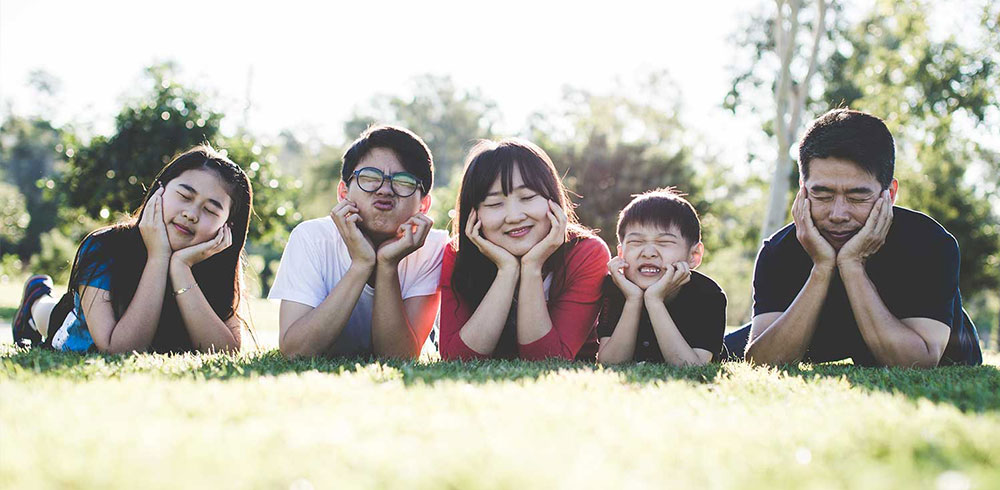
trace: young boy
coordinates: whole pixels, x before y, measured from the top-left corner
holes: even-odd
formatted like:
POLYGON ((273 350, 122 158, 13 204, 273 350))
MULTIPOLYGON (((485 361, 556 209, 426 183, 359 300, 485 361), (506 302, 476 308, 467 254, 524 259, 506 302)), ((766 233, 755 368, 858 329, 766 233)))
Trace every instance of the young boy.
POLYGON ((598 361, 605 364, 638 361, 665 362, 675 366, 702 365, 719 358, 726 321, 726 295, 711 278, 693 270, 700 265, 704 252, 697 213, 688 201, 672 188, 652 190, 636 196, 620 213, 617 225, 618 246, 617 256, 608 263, 610 275, 605 281, 603 292, 604 306, 598 324, 599 349, 598 361))

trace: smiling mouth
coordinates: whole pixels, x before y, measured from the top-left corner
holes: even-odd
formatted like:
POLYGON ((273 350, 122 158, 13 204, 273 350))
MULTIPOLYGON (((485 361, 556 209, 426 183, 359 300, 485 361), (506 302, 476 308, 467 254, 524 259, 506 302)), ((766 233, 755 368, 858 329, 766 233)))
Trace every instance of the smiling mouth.
POLYGON ((377 200, 373 202, 373 207, 381 211, 391 211, 394 207, 393 201, 389 200, 377 200))
POLYGON ((509 236, 516 238, 522 237, 528 234, 531 229, 531 226, 525 226, 510 230, 505 233, 509 236))
POLYGON ((186 227, 183 226, 176 223, 173 223, 173 225, 180 233, 191 236, 194 235, 194 232, 186 227))
POLYGON ((643 265, 638 268, 638 272, 642 275, 647 276, 654 276, 660 274, 662 269, 658 267, 651 265, 643 265))

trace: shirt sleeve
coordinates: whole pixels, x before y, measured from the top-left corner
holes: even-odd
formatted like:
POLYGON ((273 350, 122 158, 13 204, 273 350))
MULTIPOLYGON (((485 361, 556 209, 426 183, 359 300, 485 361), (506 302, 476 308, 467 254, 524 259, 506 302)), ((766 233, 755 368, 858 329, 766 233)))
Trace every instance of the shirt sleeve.
POLYGON ((84 240, 79 249, 77 261, 79 284, 74 287, 85 286, 106 290, 110 290, 110 264, 107 260, 102 260, 102 249, 103 245, 99 236, 91 235, 84 240))
POLYGON ((481 354, 470 348, 461 338, 459 334, 460 330, 471 317, 472 313, 469 309, 455 294, 451 286, 454 264, 457 253, 450 244, 444 247, 440 273, 439 289, 441 293, 440 328, 440 353, 443 360, 458 360, 487 359, 491 356, 481 354))
POLYGON ((794 297, 786 298, 787 294, 782 294, 780 290, 780 279, 775 257, 774 246, 771 242, 765 242, 759 251, 755 263, 753 279, 753 315, 756 316, 765 313, 786 311, 794 297))
POLYGON ((414 255, 419 261, 414 279, 411 283, 407 284, 402 294, 402 299, 407 299, 411 297, 432 295, 437 291, 441 274, 442 260, 447 243, 446 239, 435 238, 434 240, 427 240, 423 246, 414 255))
POLYGON ((914 278, 914 282, 919 282, 920 286, 904 288, 908 294, 900 295, 900 300, 891 305, 887 305, 899 319, 912 318, 927 318, 939 321, 952 328, 954 321, 955 301, 959 293, 959 278, 960 256, 958 245, 953 237, 948 237, 937 242, 936 246, 926 247, 926 253, 913 266, 914 271, 919 270, 919 276, 914 278))
POLYGON ((566 273, 561 293, 557 298, 550 298, 547 305, 552 327, 548 333, 534 342, 519 345, 519 357, 526 360, 538 360, 554 357, 573 360, 594 329, 601 306, 602 286, 607 270, 607 264, 610 259, 610 253, 603 241, 598 238, 586 238, 575 244, 566 259, 566 273))
POLYGON ((675 322, 680 332, 691 348, 700 348, 712 353, 713 359, 717 359, 721 351, 726 322, 726 313, 727 299, 724 292, 713 284, 698 292, 698 297, 687 306, 684 315, 677 315, 675 322))
POLYGON ((315 308, 323 302, 328 294, 323 275, 322 260, 324 260, 323 252, 306 226, 314 223, 306 222, 295 227, 291 233, 287 244, 283 252, 275 279, 267 299, 289 300, 315 308))

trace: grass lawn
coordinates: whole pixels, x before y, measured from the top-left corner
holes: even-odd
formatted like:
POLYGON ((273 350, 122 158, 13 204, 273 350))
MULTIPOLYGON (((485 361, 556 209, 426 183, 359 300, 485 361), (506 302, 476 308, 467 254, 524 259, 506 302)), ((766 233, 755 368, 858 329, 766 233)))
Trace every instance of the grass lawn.
POLYGON ((7 344, 0 348, 0 480, 5 488, 602 488, 674 487, 747 488, 1000 488, 1000 356, 991 353, 987 367, 928 370, 870 369, 836 365, 767 369, 734 363, 679 370, 648 364, 614 368, 567 362, 407 363, 358 360, 289 362, 270 350, 234 355, 185 355, 83 356, 38 351, 16 352, 7 344))
MULTIPOLYGON (((766 369, 737 363, 682 369, 651 365, 608 367, 562 362, 528 363, 375 362, 367 359, 286 361, 275 352, 277 306, 261 299, 249 304, 259 348, 245 335, 243 355, 77 355, 12 349, 9 330, 0 333, 0 488, 487 488, 932 488, 937 489, 1000 488, 1000 354, 989 353, 986 366, 915 370, 858 368, 847 364, 766 369)), ((14 307, 21 287, 0 284, 0 313, 14 307)))

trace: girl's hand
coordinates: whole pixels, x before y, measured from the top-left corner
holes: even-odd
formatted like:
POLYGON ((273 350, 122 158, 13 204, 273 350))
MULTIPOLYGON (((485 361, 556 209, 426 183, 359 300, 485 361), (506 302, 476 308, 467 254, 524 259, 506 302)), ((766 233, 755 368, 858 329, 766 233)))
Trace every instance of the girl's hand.
POLYGON ((369 268, 374 267, 376 259, 376 252, 371 242, 362 232, 358 224, 363 220, 356 205, 353 201, 345 199, 337 204, 332 210, 330 215, 347 247, 352 263, 360 266, 369 268))
POLYGON ((644 293, 642 289, 634 283, 628 280, 625 276, 623 270, 629 267, 624 258, 620 257, 615 257, 608 262, 608 269, 613 281, 622 292, 627 300, 637 300, 642 299, 644 293))
POLYGON ((147 258, 169 258, 172 253, 163 216, 163 197, 164 189, 162 183, 146 204, 138 223, 141 236, 147 251, 147 258))
POLYGON ((465 234, 476 247, 500 269, 517 270, 519 264, 517 258, 505 249, 488 240, 480 234, 482 225, 476 210, 472 210, 469 216, 465 230, 465 234))
POLYGON ((226 249, 232 245, 232 236, 229 224, 222 226, 213 239, 181 249, 173 253, 171 257, 171 263, 180 264, 190 267, 205 260, 226 249))
POLYGON ((565 242, 565 238, 567 226, 567 217, 559 205, 550 200, 548 216, 551 226, 549 233, 538 243, 529 250, 521 259, 521 266, 533 269, 536 268, 540 270, 545 261, 565 242))
POLYGON ((644 294, 645 301, 664 302, 670 302, 677 294, 683 285, 690 281, 691 274, 688 262, 678 262, 667 266, 663 269, 663 276, 652 285, 647 288, 644 294))

